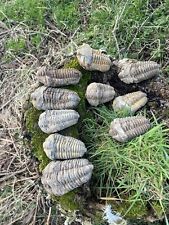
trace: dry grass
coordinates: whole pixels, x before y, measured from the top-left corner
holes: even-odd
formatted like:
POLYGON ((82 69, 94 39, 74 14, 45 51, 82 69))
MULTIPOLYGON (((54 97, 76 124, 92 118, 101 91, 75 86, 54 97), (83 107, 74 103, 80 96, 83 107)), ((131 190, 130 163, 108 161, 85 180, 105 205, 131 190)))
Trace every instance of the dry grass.
MULTIPOLYGON (((36 82, 35 75, 37 68, 41 65, 48 64, 52 61, 54 65, 59 66, 60 62, 64 61, 63 52, 65 42, 60 40, 67 36, 53 27, 49 27, 49 30, 42 34, 42 40, 39 47, 35 52, 28 49, 28 52, 16 56, 12 51, 12 49, 5 52, 2 52, 0 76, 0 172, 0 220, 0 224, 46 224, 50 224, 51 216, 51 207, 49 206, 50 200, 46 199, 46 192, 44 195, 40 182, 40 176, 37 169, 38 168, 36 160, 33 157, 30 150, 23 144, 22 129, 22 116, 23 106, 32 88, 36 82)), ((17 39, 24 36, 28 40, 32 32, 22 24, 19 24, 12 28, 7 28, 5 24, 1 24, 0 37, 0 42, 3 50, 6 42, 12 37, 17 39)), ((56 220, 53 224, 57 224, 56 220)))

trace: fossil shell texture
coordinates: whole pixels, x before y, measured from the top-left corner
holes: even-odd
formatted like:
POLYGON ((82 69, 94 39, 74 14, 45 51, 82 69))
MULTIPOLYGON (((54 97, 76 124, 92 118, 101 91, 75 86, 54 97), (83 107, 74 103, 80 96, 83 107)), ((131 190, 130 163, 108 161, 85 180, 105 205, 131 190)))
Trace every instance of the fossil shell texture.
POLYGON ((121 80, 125 83, 129 84, 132 83, 138 83, 142 81, 153 77, 154 76, 159 74, 160 72, 160 65, 155 62, 151 61, 139 61, 131 59, 125 59, 119 60, 117 64, 119 73, 118 75, 120 79, 121 80))
POLYGON ((73 125, 77 123, 79 118, 79 113, 74 110, 47 110, 40 115, 38 123, 39 126, 44 133, 54 133, 64 129, 73 125))
POLYGON ((89 181, 91 177, 93 168, 93 165, 86 159, 71 159, 73 160, 58 161, 54 162, 54 161, 50 162, 43 171, 41 180, 44 187, 48 193, 60 196, 76 188, 89 181))
POLYGON ((120 96, 114 99, 113 103, 113 107, 114 111, 118 112, 119 111, 124 110, 124 111, 126 110, 132 113, 134 113, 139 109, 144 106, 147 102, 148 101, 146 93, 139 91, 131 93, 121 96, 120 96))
POLYGON ((142 116, 135 116, 131 117, 121 118, 114 119, 111 123, 109 133, 112 138, 120 142, 126 142, 134 138, 135 137, 140 135, 146 132, 150 127, 150 121, 144 117, 142 116))
POLYGON ((66 159, 77 158, 82 157, 87 150, 84 143, 83 142, 72 137, 60 135, 61 134, 51 134, 50 136, 46 138, 45 142, 43 143, 43 147, 46 154, 51 160, 60 159, 66 159))
POLYGON ((82 75, 81 72, 76 69, 71 68, 55 69, 49 69, 46 67, 42 67, 38 70, 37 75, 37 79, 46 86, 54 87, 58 87, 72 84, 76 84, 80 82, 79 81, 82 75))
POLYGON ((55 88, 42 86, 38 88, 31 94, 31 96, 32 102, 35 108, 36 108, 39 110, 58 109, 68 109, 75 108, 78 104, 80 100, 80 99, 76 92, 69 90, 65 89, 55 88))
POLYGON ((88 44, 84 44, 78 48, 77 53, 77 58, 80 64, 84 69, 89 70, 91 71, 96 70, 103 72, 110 70, 111 62, 110 57, 103 53, 99 50, 92 49, 88 44))
POLYGON ((98 106, 100 104, 110 101, 114 98, 115 94, 114 88, 111 86, 100 83, 90 83, 92 84, 88 85, 85 96, 88 101, 90 105, 94 106, 98 106))

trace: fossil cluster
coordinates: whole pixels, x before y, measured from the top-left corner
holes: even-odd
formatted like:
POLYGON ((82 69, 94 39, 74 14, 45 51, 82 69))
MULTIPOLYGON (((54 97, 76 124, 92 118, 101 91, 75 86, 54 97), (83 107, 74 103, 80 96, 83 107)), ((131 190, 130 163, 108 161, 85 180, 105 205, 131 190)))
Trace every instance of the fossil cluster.
MULTIPOLYGON (((117 71, 119 79, 123 82, 127 84, 139 83, 140 82, 151 78, 155 76, 160 74, 160 65, 155 62, 151 61, 138 61, 134 59, 130 59, 126 58, 119 60, 109 61, 109 56, 105 56, 101 51, 93 49, 87 44, 84 44, 78 48, 77 53, 77 57, 81 66, 86 69, 91 70, 96 70, 104 72, 109 70, 111 66, 116 66, 117 71)), ((134 117, 127 117, 120 119, 116 119, 112 121, 109 132, 110 136, 114 139, 120 142, 126 142, 146 132, 150 128, 150 124, 149 120, 144 117, 136 116, 134 117)), ((123 96, 119 96, 114 99, 112 107, 115 112, 123 112, 127 111, 133 114, 147 103, 148 99, 146 93, 140 91, 136 91, 138 92, 129 93, 123 96)), ((111 101, 115 96, 115 92, 113 87, 109 85, 97 83, 92 83, 87 87, 86 94, 86 98, 90 105, 94 106, 111 101)))
MULTIPOLYGON (((37 88, 31 95, 32 105, 39 110, 45 110, 39 117, 38 125, 44 133, 50 134, 43 144, 44 151, 48 158, 52 160, 43 171, 41 180, 47 192, 60 196, 89 181, 92 175, 93 165, 86 159, 82 158, 87 150, 85 144, 81 141, 69 136, 64 136, 58 133, 60 131, 72 126, 77 123, 80 116, 75 110, 80 101, 79 95, 75 92, 61 87, 69 85, 77 85, 82 76, 81 72, 75 69, 58 69, 45 67, 41 67, 38 71, 36 76, 38 81, 43 85, 37 88)), ((125 59, 112 61, 109 56, 104 53, 100 50, 92 49, 88 44, 84 44, 77 49, 77 58, 80 65, 85 69, 90 71, 97 70, 101 72, 105 72, 109 70, 111 66, 116 66, 120 80, 126 84, 137 83, 150 78, 160 73, 160 67, 156 62, 148 61, 139 61, 131 59, 125 59)), ((92 106, 96 106, 114 100, 112 106, 113 110, 116 112, 124 111, 126 110, 133 114, 147 103, 148 99, 146 93, 139 91, 131 93, 121 96, 117 96, 113 87, 107 84, 97 83, 90 83, 86 90, 85 96, 88 102, 92 106)), ((126 142, 146 132, 151 127, 150 122, 148 119, 142 116, 130 116, 132 117, 118 118, 114 119, 111 123, 109 133, 112 138, 120 142, 126 142)))
POLYGON ((81 72, 75 69, 52 69, 45 67, 41 67, 38 71, 36 76, 38 81, 44 85, 37 88, 31 95, 31 100, 34 107, 39 110, 46 110, 40 114, 38 124, 41 130, 45 133, 50 134, 43 144, 44 151, 49 159, 53 160, 45 168, 42 173, 42 183, 47 192, 60 196, 76 188, 89 181, 92 175, 93 165, 86 159, 81 159, 87 150, 83 142, 72 137, 59 134, 58 132, 74 125, 78 123, 79 113, 74 110, 80 102, 80 98, 76 92, 60 87, 70 85, 77 85, 82 75, 81 72))

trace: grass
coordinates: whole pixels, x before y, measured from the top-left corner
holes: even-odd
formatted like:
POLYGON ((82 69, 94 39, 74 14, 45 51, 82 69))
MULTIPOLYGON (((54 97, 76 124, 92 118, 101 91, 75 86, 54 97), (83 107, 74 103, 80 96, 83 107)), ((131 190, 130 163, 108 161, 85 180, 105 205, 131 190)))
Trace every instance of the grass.
POLYGON ((94 174, 94 179, 96 180, 95 187, 100 198, 105 197, 108 199, 115 195, 120 199, 124 199, 127 196, 133 204, 133 208, 137 201, 143 201, 150 202, 154 200, 159 201, 162 208, 169 199, 168 189, 169 169, 169 151, 168 134, 169 130, 162 124, 157 122, 157 120, 153 117, 153 127, 146 133, 124 144, 119 143, 112 139, 108 134, 110 122, 118 116, 113 111, 106 108, 107 107, 96 108, 96 119, 87 119, 85 127, 87 136, 89 141, 89 157, 93 164, 95 169, 94 174))
MULTIPOLYGON (((168 71, 168 53, 167 46, 169 28, 168 25, 168 19, 169 1, 137 0, 128 0, 124 2, 120 0, 114 1, 109 0, 103 1, 87 1, 85 5, 79 0, 71 1, 63 0, 65 1, 43 0, 38 1, 34 0, 25 1, 19 0, 11 1, 13 0, 0 2, 0 19, 10 25, 13 20, 16 23, 24 24, 33 30, 44 31, 46 30, 46 21, 52 21, 56 28, 67 35, 71 37, 69 41, 78 45, 86 42, 90 44, 95 48, 105 48, 112 57, 119 58, 128 57, 140 59, 150 59, 155 60, 162 64, 164 68, 168 71)), ((36 38, 36 44, 42 40, 40 38, 36 38)))
POLYGON ((30 26, 42 26, 44 25, 45 17, 45 6, 46 8, 45 1, 43 0, 38 0, 40 1, 32 0, 27 1, 25 0, 18 0, 12 1, 1 1, 0 6, 0 19, 3 20, 11 20, 16 23, 19 22, 25 23, 30 26))

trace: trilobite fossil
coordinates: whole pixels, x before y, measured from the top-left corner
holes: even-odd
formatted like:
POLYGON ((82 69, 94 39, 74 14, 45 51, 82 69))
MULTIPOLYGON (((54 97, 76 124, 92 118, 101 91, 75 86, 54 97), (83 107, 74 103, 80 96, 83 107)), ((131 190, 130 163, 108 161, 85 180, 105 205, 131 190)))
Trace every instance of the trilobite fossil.
POLYGON ((79 83, 80 79, 82 75, 81 72, 76 69, 72 68, 54 69, 50 69, 44 66, 40 68, 37 73, 37 79, 46 86, 54 87, 58 87, 72 84, 76 84, 79 83))
POLYGON ((76 188, 89 181, 91 177, 93 168, 93 165, 86 159, 70 159, 72 160, 59 161, 53 162, 55 161, 51 161, 42 172, 42 176, 41 180, 44 187, 47 192, 55 195, 60 196, 76 188))
POLYGON ((112 100, 114 98, 115 94, 114 88, 112 86, 103 84, 101 83, 92 83, 88 85, 85 96, 90 105, 94 106, 98 106, 100 104, 105 103, 112 100))
POLYGON ((65 89, 40 86, 42 87, 37 88, 31 95, 32 102, 35 108, 36 108, 39 110, 58 109, 68 109, 75 108, 78 104, 80 100, 80 99, 77 93, 73 91, 65 89))
POLYGON ((66 159, 77 158, 82 157, 87 150, 84 143, 81 141, 72 137, 60 135, 61 134, 50 134, 52 135, 48 136, 43 144, 43 147, 46 154, 51 160, 60 159, 66 159))
POLYGON ((118 112, 119 111, 127 111, 133 113, 134 113, 146 104, 148 100, 147 97, 146 93, 139 91, 131 93, 122 96, 116 97, 113 102, 113 107, 114 111, 118 112))
POLYGON ((111 61, 108 55, 107 55, 101 52, 103 51, 92 49, 88 44, 84 44, 78 48, 77 51, 77 58, 80 64, 84 69, 89 70, 91 71, 96 70, 103 72, 107 71, 109 70, 111 65, 111 61))
POLYGON ((48 133, 48 134, 57 132, 73 125, 77 123, 80 116, 79 115, 75 110, 47 110, 40 115, 38 123, 39 126, 44 133, 48 133))
POLYGON ((112 121, 110 125, 110 128, 109 133, 112 138, 120 142, 126 142, 140 135, 145 133, 150 127, 150 121, 146 118, 142 116, 134 116, 130 117, 122 118, 117 118, 112 121))
POLYGON ((121 80, 125 83, 129 84, 132 83, 138 83, 142 81, 153 77, 154 76, 158 75, 160 72, 160 65, 155 62, 151 61, 138 61, 133 59, 129 59, 125 58, 125 59, 120 60, 117 62, 114 63, 117 65, 119 74, 118 75, 120 79, 121 80))

